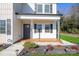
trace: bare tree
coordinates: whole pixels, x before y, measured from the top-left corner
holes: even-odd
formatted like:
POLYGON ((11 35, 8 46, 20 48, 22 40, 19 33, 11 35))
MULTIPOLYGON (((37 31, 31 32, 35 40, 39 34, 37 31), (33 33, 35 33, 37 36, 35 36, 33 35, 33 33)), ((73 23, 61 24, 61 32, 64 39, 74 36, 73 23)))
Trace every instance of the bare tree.
POLYGON ((75 23, 75 27, 79 28, 79 4, 78 3, 74 4, 71 8, 71 20, 73 18, 75 20, 74 25, 75 23))

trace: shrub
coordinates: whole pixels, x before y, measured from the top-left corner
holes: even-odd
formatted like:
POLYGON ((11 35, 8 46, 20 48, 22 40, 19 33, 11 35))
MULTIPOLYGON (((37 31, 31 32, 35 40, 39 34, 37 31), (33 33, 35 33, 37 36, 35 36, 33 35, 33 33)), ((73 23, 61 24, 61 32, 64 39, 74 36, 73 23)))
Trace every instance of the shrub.
POLYGON ((72 44, 71 49, 79 50, 79 47, 75 45, 73 45, 72 44))
POLYGON ((74 34, 76 33, 73 29, 71 33, 74 34))
POLYGON ((67 32, 71 33, 73 31, 70 29, 68 29, 67 32))
POLYGON ((26 42, 26 44, 25 42, 23 46, 26 48, 35 48, 39 46, 34 43, 26 42))
POLYGON ((75 28, 72 29, 72 34, 73 32, 77 34, 79 33, 79 30, 75 28))
POLYGON ((53 50, 53 47, 51 45, 47 45, 48 50, 53 50))
POLYGON ((79 30, 75 28, 70 29, 72 28, 68 28, 67 31, 68 33, 77 34, 79 33, 79 30))

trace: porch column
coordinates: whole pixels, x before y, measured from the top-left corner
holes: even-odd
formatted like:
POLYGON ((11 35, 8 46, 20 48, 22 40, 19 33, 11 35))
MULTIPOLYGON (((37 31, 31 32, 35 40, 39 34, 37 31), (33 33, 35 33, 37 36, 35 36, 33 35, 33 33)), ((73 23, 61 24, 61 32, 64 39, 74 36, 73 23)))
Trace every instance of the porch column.
POLYGON ((60 39, 60 20, 57 21, 58 25, 58 39, 60 39))
POLYGON ((33 21, 31 19, 30 24, 30 38, 33 38, 33 29, 32 31, 33 27, 33 21))

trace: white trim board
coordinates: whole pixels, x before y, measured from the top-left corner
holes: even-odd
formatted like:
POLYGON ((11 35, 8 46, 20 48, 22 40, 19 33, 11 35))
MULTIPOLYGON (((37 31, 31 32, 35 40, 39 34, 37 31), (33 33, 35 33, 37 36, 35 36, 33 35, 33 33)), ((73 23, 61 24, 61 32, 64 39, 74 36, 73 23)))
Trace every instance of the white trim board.
POLYGON ((47 20, 45 19, 54 20, 60 20, 60 16, 45 16, 35 15, 37 16, 33 15, 17 15, 17 19, 37 19, 38 20, 43 19, 47 20))

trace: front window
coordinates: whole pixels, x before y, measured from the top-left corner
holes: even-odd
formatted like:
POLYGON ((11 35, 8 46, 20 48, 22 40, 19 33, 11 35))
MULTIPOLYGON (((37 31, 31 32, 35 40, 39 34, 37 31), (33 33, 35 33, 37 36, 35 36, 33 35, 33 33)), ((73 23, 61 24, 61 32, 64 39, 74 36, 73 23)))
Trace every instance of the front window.
POLYGON ((45 32, 50 32, 50 26, 51 25, 47 24, 45 26, 45 32))
POLYGON ((38 32, 42 32, 42 24, 34 24, 34 32, 37 33, 38 32))
POLYGON ((0 20, 0 34, 4 34, 5 32, 5 23, 6 25, 5 20, 0 20))
POLYGON ((45 24, 45 32, 48 33, 52 33, 53 31, 53 24, 45 24))

